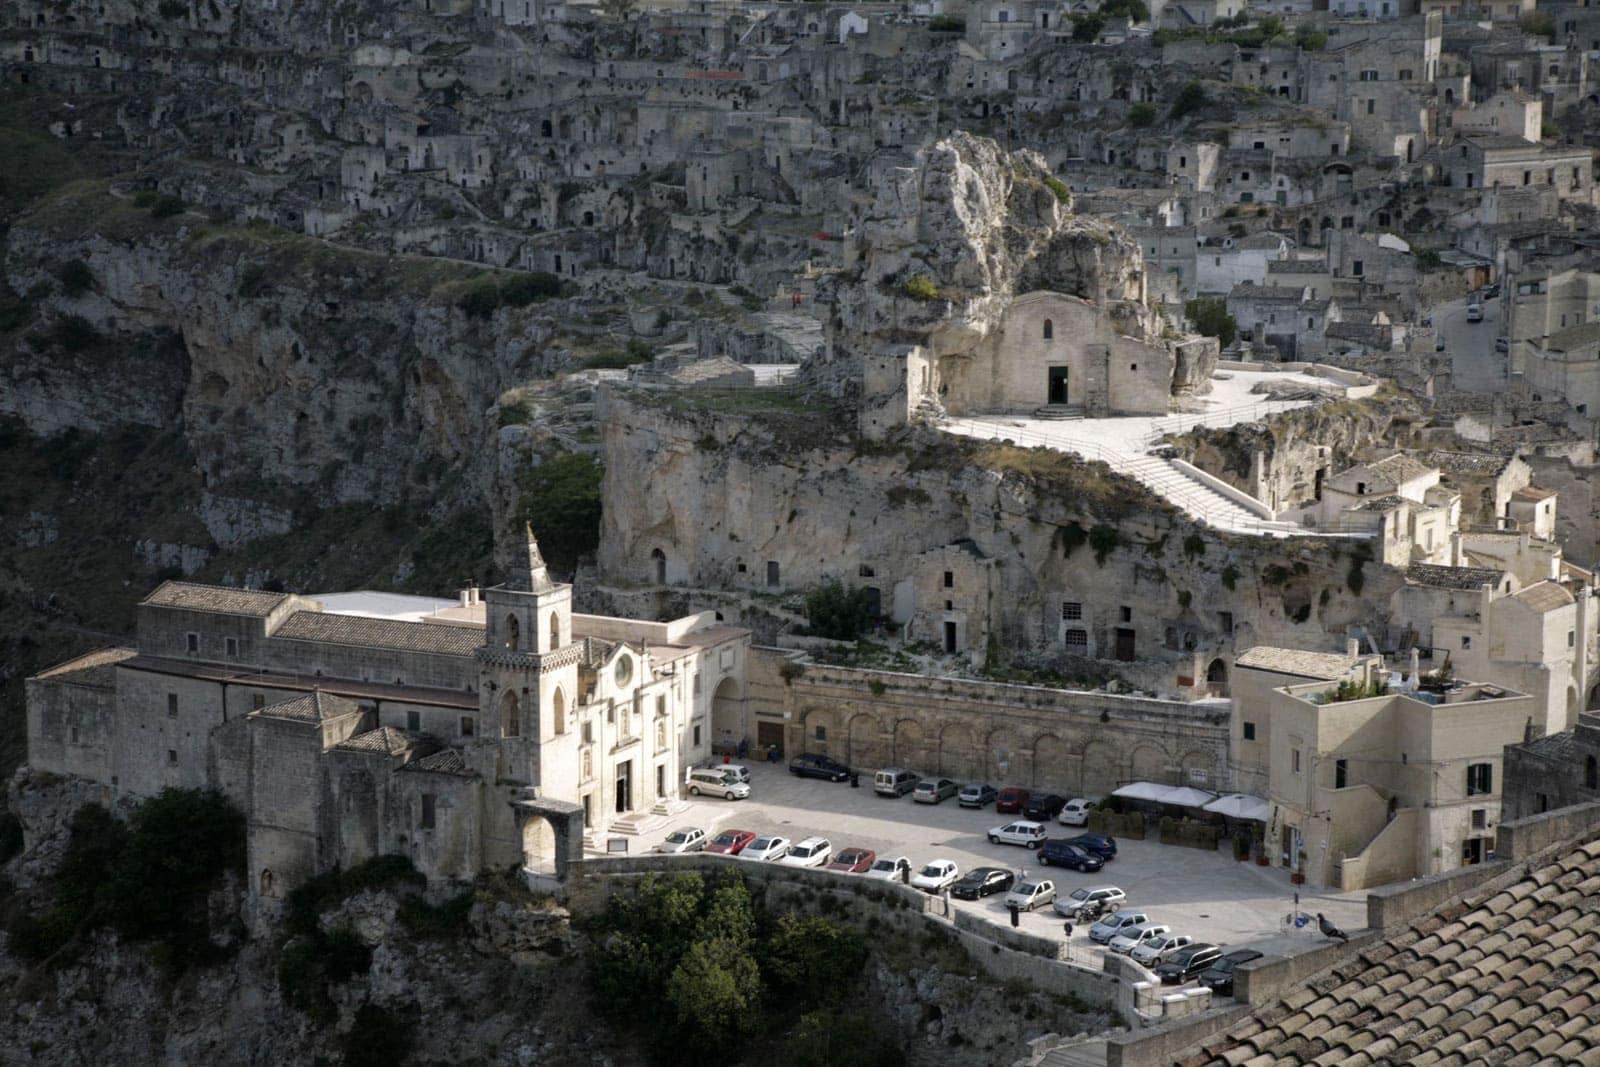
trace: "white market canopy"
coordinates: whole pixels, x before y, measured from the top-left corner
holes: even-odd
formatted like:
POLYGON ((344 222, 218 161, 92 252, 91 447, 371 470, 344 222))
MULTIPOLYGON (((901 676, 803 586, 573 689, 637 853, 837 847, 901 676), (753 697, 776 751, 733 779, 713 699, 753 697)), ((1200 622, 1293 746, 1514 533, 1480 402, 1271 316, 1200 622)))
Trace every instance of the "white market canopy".
POLYGON ((1217 794, 1189 787, 1167 786, 1149 782, 1134 782, 1113 791, 1113 796, 1131 800, 1138 800, 1185 807, 1200 808, 1217 799, 1217 794))
POLYGON ((1229 818, 1257 821, 1265 823, 1269 820, 1271 808, 1269 802, 1262 798, 1247 794, 1236 793, 1223 796, 1205 805, 1203 810, 1219 814, 1229 818))

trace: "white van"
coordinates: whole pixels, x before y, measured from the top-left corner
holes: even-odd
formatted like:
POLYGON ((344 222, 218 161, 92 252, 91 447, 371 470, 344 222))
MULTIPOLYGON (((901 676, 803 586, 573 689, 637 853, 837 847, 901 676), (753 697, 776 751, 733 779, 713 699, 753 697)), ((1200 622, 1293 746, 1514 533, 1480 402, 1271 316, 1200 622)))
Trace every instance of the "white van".
POLYGON ((874 791, 879 795, 899 797, 913 791, 920 780, 919 776, 908 770, 901 768, 885 768, 876 772, 874 779, 874 791))
POLYGON ((729 780, 724 773, 724 768, 700 769, 692 771, 689 777, 688 792, 695 797, 703 794, 730 799, 744 799, 750 795, 750 786, 743 782, 729 780))

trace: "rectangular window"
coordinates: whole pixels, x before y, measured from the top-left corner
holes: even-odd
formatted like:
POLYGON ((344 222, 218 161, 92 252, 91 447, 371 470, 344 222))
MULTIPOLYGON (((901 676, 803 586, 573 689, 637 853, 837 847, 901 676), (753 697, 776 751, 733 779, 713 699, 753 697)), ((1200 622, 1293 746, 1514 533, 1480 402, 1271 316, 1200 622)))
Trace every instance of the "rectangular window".
POLYGON ((766 583, 768 587, 777 587, 780 583, 780 570, 778 562, 774 561, 769 561, 766 565, 766 583))
POLYGON ((697 748, 701 745, 701 727, 697 725, 693 727, 693 745, 697 748))
POLYGON ((827 740, 827 728, 823 725, 817 725, 814 730, 814 739, 819 742, 827 740))
POLYGON ((1085 630, 1076 628, 1065 631, 1065 645, 1070 648, 1087 648, 1087 634, 1085 630))
POLYGON ((874 567, 864 564, 858 565, 858 576, 868 578, 875 577, 875 571, 874 567))
POLYGON ((167 750, 167 761, 169 766, 175 766, 178 761, 177 750, 167 750))
POLYGON ((658 695, 656 698, 656 706, 655 710, 657 718, 665 717, 667 711, 665 695, 658 695))
POLYGON ((460 736, 465 737, 473 737, 475 734, 475 719, 471 716, 462 716, 460 719, 460 736))
POLYGON ((953 589, 953 572, 949 571, 944 571, 942 583, 944 589, 953 589))
POLYGON ((186 634, 186 645, 188 653, 197 653, 199 645, 199 635, 193 632, 186 634))
POLYGON ((178 696, 174 693, 167 693, 167 714, 171 717, 176 717, 178 714, 178 696))
POLYGON ((1462 650, 1471 650, 1471 637, 1469 636, 1463 635, 1460 640, 1462 650))
POLYGON ((69 732, 69 742, 75 744, 79 742, 79 729, 75 726, 71 726, 69 732))
POLYGON ((1301 768, 1301 754, 1299 748, 1292 749, 1292 772, 1299 775, 1301 768))
POLYGON ((1127 623, 1131 622, 1132 616, 1132 610, 1130 606, 1120 606, 1120 621, 1127 623))
POLYGON ((263 709, 266 705, 265 695, 260 693, 252 694, 252 709, 259 710, 263 709))
POLYGON ((419 733, 421 729, 420 712, 415 710, 408 710, 406 713, 406 730, 419 733))
POLYGON ((1082 606, 1082 602, 1074 602, 1068 601, 1063 603, 1062 608, 1062 618, 1069 621, 1082 619, 1083 615, 1082 606))
POLYGON ((435 828, 436 822, 436 798, 434 794, 421 794, 421 806, 419 824, 420 829, 430 830, 435 828))
POLYGON ((589 721, 585 721, 582 725, 582 737, 583 743, 588 744, 593 743, 594 739, 594 734, 593 723, 589 721))
POLYGON ((1476 831, 1486 830, 1487 826, 1487 809, 1472 809, 1471 816, 1471 828, 1476 831))
POLYGON ((1242 738, 1246 741, 1252 741, 1256 740, 1256 724, 1245 720, 1242 724, 1242 738))
POLYGON ((225 639, 226 654, 231 658, 236 658, 238 655, 238 643, 237 638, 229 637, 225 639))
POLYGON ((1467 796, 1486 795, 1493 793, 1493 769, 1491 763, 1476 763, 1468 765, 1467 772, 1467 796))
POLYGON ((1346 788, 1348 780, 1348 773, 1347 760, 1343 759, 1336 759, 1335 765, 1334 788, 1339 789, 1346 788))
POLYGON ((702 689, 702 677, 698 672, 693 676, 692 689, 693 695, 697 696, 701 695, 702 689))
POLYGON ((1219 623, 1224 634, 1230 635, 1234 633, 1234 617, 1232 612, 1223 611, 1219 613, 1219 623))

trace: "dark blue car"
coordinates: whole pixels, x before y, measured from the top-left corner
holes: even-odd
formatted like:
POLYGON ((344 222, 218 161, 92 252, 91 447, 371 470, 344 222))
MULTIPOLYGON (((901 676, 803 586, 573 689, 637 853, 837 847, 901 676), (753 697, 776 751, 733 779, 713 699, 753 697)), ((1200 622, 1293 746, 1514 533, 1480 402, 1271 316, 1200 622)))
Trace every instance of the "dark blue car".
POLYGON ((1099 856, 1103 861, 1108 862, 1115 858, 1117 851, 1117 847, 1115 839, 1107 835, 1086 833, 1064 840, 1065 844, 1072 845, 1099 856))
POLYGON ((1081 847, 1059 840, 1047 840, 1038 853, 1039 860, 1042 865, 1065 867, 1088 873, 1102 869, 1105 862, 1099 855, 1081 847))
POLYGON ((790 773, 800 777, 822 778, 834 782, 843 782, 852 775, 850 769, 844 764, 825 755, 805 753, 795 757, 790 762, 789 767, 790 773))

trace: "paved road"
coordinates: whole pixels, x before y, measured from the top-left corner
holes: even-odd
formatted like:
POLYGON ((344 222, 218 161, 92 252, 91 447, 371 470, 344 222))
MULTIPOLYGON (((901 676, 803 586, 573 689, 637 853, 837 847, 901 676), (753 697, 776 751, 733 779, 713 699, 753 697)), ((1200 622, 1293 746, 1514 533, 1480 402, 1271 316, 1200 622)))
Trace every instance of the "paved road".
POLYGON ((1508 356, 1495 351, 1494 340, 1502 334, 1500 299, 1482 301, 1484 320, 1478 323, 1468 323, 1466 316, 1466 307, 1470 301, 1464 298, 1434 307, 1433 316, 1436 330, 1443 336, 1451 361, 1454 384, 1458 390, 1477 392, 1498 392, 1506 388, 1508 356))
MULTIPOLYGON (((977 866, 999 866, 1051 879, 1066 893, 1079 886, 1118 885, 1127 893, 1130 906, 1149 911, 1155 920, 1202 940, 1236 946, 1285 934, 1284 919, 1293 909, 1294 890, 1284 870, 1234 862, 1230 850, 1210 852, 1144 841, 1119 841, 1119 857, 1096 875, 1040 867, 1033 853, 1019 847, 989 845, 984 831, 1013 817, 996 815, 992 807, 979 811, 960 809, 953 799, 936 806, 876 796, 866 775, 859 788, 790 776, 783 765, 754 764, 751 798, 742 802, 692 797, 687 811, 635 844, 635 848, 654 846, 671 828, 697 826, 711 833, 730 828, 777 833, 796 841, 812 835, 827 836, 836 850, 854 845, 888 856, 906 855, 916 868, 935 858, 951 858, 965 871, 977 866)), ((1300 898, 1304 912, 1323 912, 1347 930, 1365 926, 1365 893, 1335 894, 1307 891, 1300 898)), ((1063 936, 1063 924, 1049 907, 1021 918, 1023 929, 1053 938, 1063 936)), ((1103 951, 1093 946, 1080 925, 1072 940, 1074 957, 1096 967, 1103 951)), ((1008 923, 1010 918, 995 896, 985 901, 955 905, 981 911, 992 921, 1008 923)), ((1313 923, 1288 933, 1309 943, 1320 941, 1313 923)), ((1052 825, 1052 833, 1070 837, 1079 830, 1052 825)))

